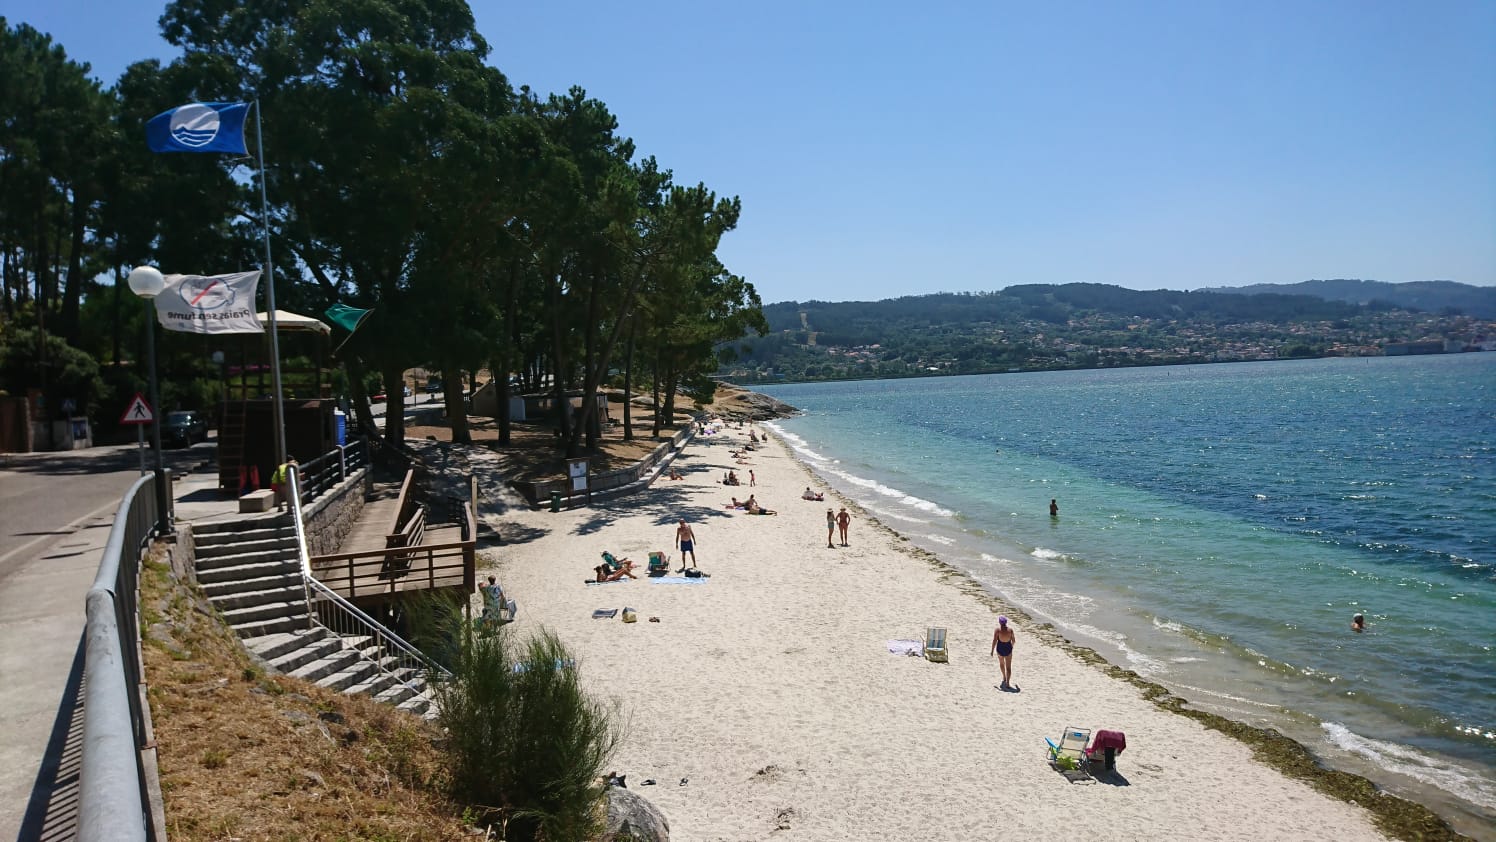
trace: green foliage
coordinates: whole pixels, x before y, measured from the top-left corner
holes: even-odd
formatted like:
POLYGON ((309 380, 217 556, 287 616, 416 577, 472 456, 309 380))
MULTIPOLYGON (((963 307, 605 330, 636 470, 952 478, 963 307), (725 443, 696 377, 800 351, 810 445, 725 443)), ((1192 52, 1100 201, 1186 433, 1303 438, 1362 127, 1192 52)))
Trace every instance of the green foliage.
POLYGON ((24 396, 29 388, 43 388, 49 416, 57 418, 61 402, 66 399, 74 400, 81 413, 95 400, 103 389, 97 362, 89 355, 69 345, 61 338, 32 327, 11 327, 0 336, 0 391, 24 396))
POLYGON ((561 641, 545 630, 526 640, 516 640, 509 627, 481 635, 452 610, 438 615, 420 638, 428 644, 438 640, 454 677, 434 684, 441 725, 450 735, 445 757, 455 797, 495 811, 498 822, 507 826, 506 839, 571 840, 593 838, 599 830, 597 805, 602 793, 601 777, 622 736, 618 711, 590 697, 582 688, 577 667, 561 641))
POLYGON ((1243 295, 1220 292, 1137 291, 1096 284, 1021 285, 990 293, 943 293, 871 302, 783 302, 762 308, 771 332, 766 336, 740 338, 724 343, 734 356, 719 369, 719 376, 741 381, 910 376, 1324 356, 1334 354, 1376 353, 1383 342, 1443 336, 1473 338, 1480 328, 1467 317, 1438 316, 1299 295, 1269 294, 1243 295))

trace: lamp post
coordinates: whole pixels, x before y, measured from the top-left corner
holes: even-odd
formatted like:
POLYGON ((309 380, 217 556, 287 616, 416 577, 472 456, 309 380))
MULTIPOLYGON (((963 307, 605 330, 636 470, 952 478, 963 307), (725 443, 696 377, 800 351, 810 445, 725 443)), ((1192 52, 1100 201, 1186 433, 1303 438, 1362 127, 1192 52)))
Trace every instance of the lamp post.
POLYGON ((153 300, 165 287, 164 277, 157 268, 149 266, 139 266, 129 271, 128 282, 132 292, 145 301, 146 309, 150 401, 154 419, 152 423, 152 441, 155 457, 155 492, 158 515, 156 532, 159 536, 171 533, 167 495, 166 479, 160 433, 162 410, 159 395, 154 336, 156 319, 153 300))

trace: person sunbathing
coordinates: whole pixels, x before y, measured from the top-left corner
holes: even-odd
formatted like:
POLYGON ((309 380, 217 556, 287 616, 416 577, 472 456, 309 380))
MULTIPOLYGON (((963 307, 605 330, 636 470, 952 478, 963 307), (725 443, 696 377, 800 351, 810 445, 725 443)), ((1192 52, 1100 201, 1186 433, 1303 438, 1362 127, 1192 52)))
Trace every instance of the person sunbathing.
POLYGON ((668 477, 671 480, 683 480, 684 478, 676 468, 672 464, 668 477))
POLYGON ((812 501, 823 501, 824 497, 823 493, 814 493, 808 486, 802 495, 802 499, 812 501))
POLYGON ((748 514, 757 515, 778 515, 777 511, 769 510, 762 507, 756 500, 755 496, 751 495, 745 504, 745 508, 748 514))
POLYGON ((632 579, 639 578, 632 573, 635 565, 630 559, 625 558, 611 563, 606 562, 595 569, 596 581, 601 582, 615 581, 625 577, 632 579))
POLYGON ((724 508, 736 509, 740 509, 744 507, 744 503, 741 502, 734 496, 729 504, 724 504, 724 508))

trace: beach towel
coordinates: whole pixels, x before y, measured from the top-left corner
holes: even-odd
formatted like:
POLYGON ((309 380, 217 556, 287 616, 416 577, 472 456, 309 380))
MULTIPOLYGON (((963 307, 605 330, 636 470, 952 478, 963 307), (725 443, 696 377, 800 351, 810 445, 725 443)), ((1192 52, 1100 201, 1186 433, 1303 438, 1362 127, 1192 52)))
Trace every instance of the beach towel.
MULTIPOLYGON (((575 659, 569 659, 563 660, 558 658, 554 663, 554 669, 558 670, 575 667, 575 659)), ((534 666, 528 662, 521 662, 512 665, 512 671, 517 674, 523 673, 528 671, 534 666)))
POLYGON ((912 640, 896 639, 887 641, 887 648, 890 653, 895 654, 914 656, 918 657, 923 654, 923 642, 918 640, 912 640))
POLYGON ((664 577, 657 577, 650 580, 655 584, 705 584, 711 582, 708 577, 693 578, 669 576, 664 577))
POLYGON ((596 609, 591 616, 595 619, 604 618, 612 618, 617 615, 618 611, 617 607, 612 609, 596 609))
POLYGON ((601 585, 621 583, 632 580, 627 577, 623 577, 619 579, 602 581, 590 580, 584 580, 585 584, 590 586, 593 585, 601 585))

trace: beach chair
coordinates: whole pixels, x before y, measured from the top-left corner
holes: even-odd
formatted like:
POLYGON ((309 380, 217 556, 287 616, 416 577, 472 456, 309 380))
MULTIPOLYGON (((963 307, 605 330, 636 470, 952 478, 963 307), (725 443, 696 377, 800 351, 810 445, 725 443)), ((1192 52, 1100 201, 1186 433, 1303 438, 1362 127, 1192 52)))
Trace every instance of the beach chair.
POLYGON ((650 552, 647 571, 648 576, 654 577, 663 576, 669 574, 669 558, 661 552, 650 552))
POLYGON ((946 637, 946 629, 941 627, 928 627, 923 652, 926 659, 932 662, 946 663, 948 659, 946 637))
POLYGON ((1084 769, 1084 764, 1088 761, 1087 750, 1091 733, 1090 729, 1067 727, 1058 743, 1046 737, 1049 761, 1059 769, 1084 769))

